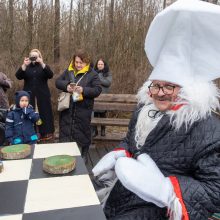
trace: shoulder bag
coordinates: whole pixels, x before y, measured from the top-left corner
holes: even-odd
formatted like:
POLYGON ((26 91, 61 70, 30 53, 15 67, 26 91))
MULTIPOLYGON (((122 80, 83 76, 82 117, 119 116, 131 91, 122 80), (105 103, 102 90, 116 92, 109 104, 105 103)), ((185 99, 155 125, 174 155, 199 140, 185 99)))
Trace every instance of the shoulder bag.
POLYGON ((70 98, 71 94, 67 92, 62 92, 59 94, 58 101, 58 111, 62 111, 69 108, 70 104, 70 98))

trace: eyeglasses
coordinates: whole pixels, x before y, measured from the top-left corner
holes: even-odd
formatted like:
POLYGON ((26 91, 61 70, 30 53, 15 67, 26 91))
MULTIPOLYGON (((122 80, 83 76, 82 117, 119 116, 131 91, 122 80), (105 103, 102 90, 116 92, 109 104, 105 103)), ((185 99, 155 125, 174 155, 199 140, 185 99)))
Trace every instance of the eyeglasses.
POLYGON ((155 95, 159 93, 160 89, 162 89, 163 93, 167 95, 169 95, 173 94, 174 90, 176 87, 177 86, 171 85, 167 85, 161 86, 157 84, 155 86, 152 82, 150 86, 148 86, 149 90, 152 95, 155 95))

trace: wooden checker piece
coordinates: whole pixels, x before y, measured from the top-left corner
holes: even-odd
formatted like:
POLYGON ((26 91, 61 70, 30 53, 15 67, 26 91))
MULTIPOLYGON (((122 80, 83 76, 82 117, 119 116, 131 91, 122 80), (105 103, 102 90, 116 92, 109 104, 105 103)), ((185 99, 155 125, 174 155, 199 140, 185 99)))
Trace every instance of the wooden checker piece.
POLYGON ((44 159, 43 162, 43 170, 48 173, 53 174, 65 174, 70 172, 75 169, 76 165, 76 161, 75 157, 68 155, 56 155, 44 159))
POLYGON ((19 144, 17 145, 12 145, 4 147, 0 150, 0 154, 1 158, 6 159, 10 159, 8 160, 15 159, 21 159, 25 158, 31 154, 31 146, 27 144, 19 144))

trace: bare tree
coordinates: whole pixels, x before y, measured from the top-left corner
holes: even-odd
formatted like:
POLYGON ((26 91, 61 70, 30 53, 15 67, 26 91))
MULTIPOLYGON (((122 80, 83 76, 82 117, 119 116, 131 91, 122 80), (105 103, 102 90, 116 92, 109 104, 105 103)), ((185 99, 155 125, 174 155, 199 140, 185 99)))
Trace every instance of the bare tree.
POLYGON ((28 0, 28 22, 27 37, 27 49, 29 52, 30 48, 32 48, 33 34, 33 0, 28 0))
POLYGON ((166 0, 163 0, 163 10, 165 8, 167 3, 166 4, 166 0))
POLYGON ((70 4, 69 19, 69 31, 68 35, 69 33, 68 42, 68 51, 69 57, 71 55, 71 51, 72 45, 71 47, 72 43, 72 18, 73 4, 73 0, 71 0, 70 4))
POLYGON ((10 23, 9 32, 9 48, 11 57, 12 57, 13 51, 13 40, 14 24, 14 0, 9 0, 9 19, 10 23))
POLYGON ((114 22, 114 0, 111 0, 109 12, 109 30, 110 36, 113 32, 114 22))
MULTIPOLYGON (((100 56, 107 59, 113 75, 112 93, 136 93, 137 89, 147 77, 151 70, 144 51, 144 41, 148 27, 156 12, 161 9, 161 5, 158 0, 81 0, 79 1, 69 0, 69 7, 61 7, 61 0, 45 0, 39 1, 27 0, 18 1, 12 0, 5 1, 0 1, 0 64, 3 70, 11 74, 13 80, 15 70, 21 64, 23 57, 27 55, 27 47, 37 47, 42 51, 45 61, 53 68, 55 73, 59 72, 58 67, 63 70, 67 66, 71 55, 76 48, 85 47, 91 54, 94 61, 100 56), (10 58, 9 48, 13 54, 14 59, 12 63, 9 63, 10 58), (13 4, 13 15, 9 10, 9 1, 13 4), (27 37, 29 41, 27 46, 27 37), (33 1, 33 9, 31 6, 33 1), (76 7, 73 6, 76 2, 76 7), (13 20, 13 25, 10 24, 13 20)), ((52 82, 51 87, 53 95, 57 92, 52 82)), ((19 88, 20 84, 15 81, 15 89, 19 88)))
POLYGON ((58 63, 60 60, 60 0, 55 0, 55 14, 54 31, 54 63, 58 63))
POLYGON ((139 20, 139 24, 141 27, 143 23, 143 19, 144 5, 144 0, 139 0, 140 6, 140 16, 139 14, 140 18, 139 20))
POLYGON ((113 50, 112 45, 114 44, 113 42, 114 26, 114 9, 115 1, 113 0, 111 0, 110 4, 109 13, 109 33, 108 37, 109 35, 108 46, 108 60, 109 58, 112 53, 112 48, 113 50))

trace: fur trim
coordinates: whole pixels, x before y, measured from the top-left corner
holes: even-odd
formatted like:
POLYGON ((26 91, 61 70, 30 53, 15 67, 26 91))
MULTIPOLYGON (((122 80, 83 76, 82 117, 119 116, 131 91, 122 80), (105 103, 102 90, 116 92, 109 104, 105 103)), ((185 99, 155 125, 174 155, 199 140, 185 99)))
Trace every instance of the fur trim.
POLYGON ((182 209, 179 199, 175 196, 177 195, 173 195, 170 201, 169 202, 168 211, 169 209, 169 220, 181 220, 182 218, 182 209))
MULTIPOLYGON (((217 87, 213 82, 198 81, 194 84, 191 84, 182 88, 181 89, 179 95, 179 100, 175 104, 184 104, 179 110, 175 111, 168 111, 167 114, 170 115, 170 119, 171 123, 177 131, 184 124, 187 130, 194 122, 204 119, 210 115, 212 111, 220 110, 219 100, 220 96, 220 91, 217 87)), ((148 88, 151 82, 147 80, 137 93, 138 104, 143 104, 147 105, 154 102, 150 96, 148 88)))

